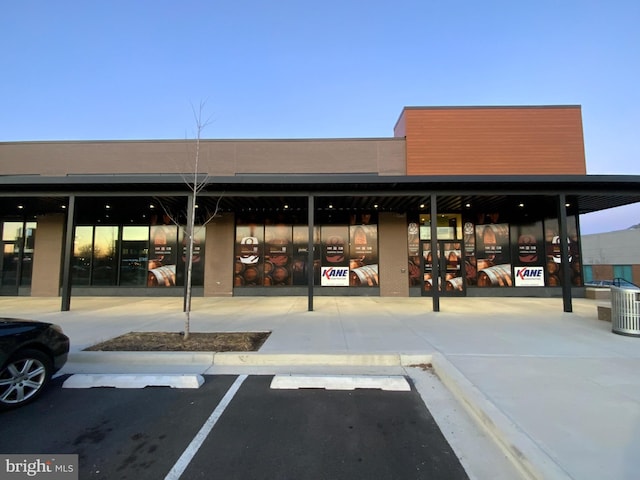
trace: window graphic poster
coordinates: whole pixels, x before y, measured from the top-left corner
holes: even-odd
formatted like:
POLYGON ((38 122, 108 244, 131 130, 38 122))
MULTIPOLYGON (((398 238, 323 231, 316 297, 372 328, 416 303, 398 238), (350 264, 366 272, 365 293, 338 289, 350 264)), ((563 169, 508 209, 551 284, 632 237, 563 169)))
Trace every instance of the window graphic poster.
POLYGON ((263 285, 267 286, 292 285, 292 257, 293 251, 292 226, 288 225, 276 225, 274 226, 265 226, 265 251, 264 274, 263 285))
POLYGON ((151 247, 148 266, 148 276, 147 285, 150 287, 167 287, 176 285, 177 244, 177 239, 178 227, 174 225, 159 225, 150 227, 151 247))
POLYGON ((475 226, 473 222, 467 219, 463 223, 464 260, 466 284, 469 285, 477 285, 477 261, 475 252, 476 248, 475 226))
POLYGON ((513 286, 511 271, 509 225, 506 223, 489 224, 476 225, 475 229, 476 235, 476 254, 477 286, 482 287, 508 287, 513 286))
MULTIPOLYGON (((308 226, 298 225, 293 226, 293 243, 292 274, 292 285, 308 285, 309 272, 308 259, 308 240, 309 230, 308 226)), ((314 227, 314 261, 313 265, 314 273, 314 283, 319 283, 320 262, 319 249, 318 247, 320 243, 319 234, 319 228, 314 227)))
POLYGON ((348 244, 349 226, 323 226, 321 229, 321 247, 322 251, 321 262, 321 286, 349 286, 349 273, 348 244))
POLYGON ((544 247, 543 226, 542 221, 529 224, 521 225, 512 225, 511 235, 513 240, 512 256, 514 268, 514 283, 516 287, 533 286, 545 286, 544 266, 545 262, 544 247))
POLYGON ((236 228, 236 243, 235 247, 236 253, 234 281, 234 287, 249 286, 257 286, 263 284, 263 262, 264 230, 262 226, 250 225, 238 225, 236 228))
MULTIPOLYGON (((203 285, 204 281, 205 249, 204 250, 206 229, 202 226, 196 225, 194 233, 194 240, 192 256, 193 261, 192 266, 192 285, 203 285)), ((186 269, 188 244, 189 240, 185 233, 187 227, 180 227, 179 243, 181 246, 181 254, 178 259, 177 272, 177 281, 180 286, 185 284, 184 278, 186 269)))
POLYGON ((409 255, 408 260, 408 264, 409 286, 419 286, 421 282, 420 275, 420 249, 419 226, 418 221, 413 221, 408 224, 407 230, 408 238, 408 249, 409 255))
MULTIPOLYGON (((562 270, 561 265, 562 261, 558 219, 546 219, 544 224, 546 255, 546 267, 549 286, 558 286, 562 285, 562 270)), ((567 218, 567 236, 569 260, 571 276, 570 280, 570 284, 576 286, 582 286, 582 277, 579 244, 577 230, 577 221, 575 216, 571 216, 567 218)))
POLYGON ((377 225, 358 225, 349 227, 349 269, 350 267, 349 282, 349 286, 358 286, 373 287, 379 285, 378 266, 377 231, 377 225))

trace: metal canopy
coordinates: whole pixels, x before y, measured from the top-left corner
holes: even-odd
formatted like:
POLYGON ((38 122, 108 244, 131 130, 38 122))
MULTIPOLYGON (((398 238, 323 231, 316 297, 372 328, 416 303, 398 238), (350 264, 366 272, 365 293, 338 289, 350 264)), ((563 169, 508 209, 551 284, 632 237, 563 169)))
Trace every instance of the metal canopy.
MULTIPOLYGON (((209 210, 218 203, 222 211, 279 211, 286 208, 291 211, 306 211, 308 194, 316 196, 315 208, 319 211, 326 209, 357 211, 362 210, 395 211, 427 211, 432 193, 438 196, 438 211, 464 211, 466 207, 478 211, 504 211, 541 213, 554 208, 553 200, 547 201, 546 197, 554 197, 561 193, 566 195, 570 213, 582 214, 640 202, 640 176, 606 175, 506 176, 386 176, 357 174, 351 175, 242 175, 226 177, 200 177, 208 183, 200 194, 199 203, 209 210)), ((73 194, 82 199, 79 206, 92 204, 92 208, 100 208, 106 198, 115 203, 123 203, 129 212, 149 208, 149 199, 162 196, 165 202, 182 203, 190 191, 183 175, 83 175, 56 177, 26 175, 22 176, 0 176, 0 216, 36 215, 64 210, 69 195, 73 194)))

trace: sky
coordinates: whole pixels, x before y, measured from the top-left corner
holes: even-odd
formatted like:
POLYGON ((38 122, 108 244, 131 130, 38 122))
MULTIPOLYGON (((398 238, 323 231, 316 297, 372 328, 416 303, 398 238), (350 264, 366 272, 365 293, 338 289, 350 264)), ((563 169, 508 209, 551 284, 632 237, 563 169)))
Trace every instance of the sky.
MULTIPOLYGON (((191 139, 196 131, 191 107, 205 101, 205 115, 212 119, 202 136, 209 139, 389 137, 404 106, 547 105, 581 105, 588 174, 640 175, 639 127, 640 123, 640 3, 636 0, 540 0, 527 2, 510 0, 325 0, 321 2, 246 0, 112 0, 106 1, 24 0, 0 2, 0 141, 135 139, 191 139)), ((582 234, 619 230, 640 223, 640 204, 582 216, 582 234)))

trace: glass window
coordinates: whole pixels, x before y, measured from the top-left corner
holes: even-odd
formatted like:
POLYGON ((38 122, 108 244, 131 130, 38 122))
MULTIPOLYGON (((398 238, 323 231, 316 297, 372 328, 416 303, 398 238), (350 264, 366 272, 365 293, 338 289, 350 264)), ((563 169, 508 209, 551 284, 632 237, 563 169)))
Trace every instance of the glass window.
POLYGON ((262 272, 263 274, 263 260, 264 227, 256 225, 236 226, 236 254, 234 287, 249 286, 263 285, 262 272))
POLYGON ((350 286, 367 286, 371 287, 379 285, 378 262, 377 225, 358 225, 349 227, 349 256, 350 278, 350 286))
POLYGON ((117 285, 117 268, 118 264, 117 260, 118 226, 96 226, 94 233, 92 272, 92 285, 117 285))
POLYGON ((90 277, 93 246, 93 226, 78 226, 75 228, 74 243, 74 250, 72 262, 72 285, 76 285, 81 286, 90 284, 90 277))
POLYGON ((36 227, 37 226, 36 222, 26 222, 25 227, 24 249, 22 259, 22 267, 20 284, 23 286, 27 286, 31 285, 31 281, 33 268, 33 256, 35 243, 36 227))
POLYGON ((0 287, 8 294, 17 295, 17 290, 18 270, 20 258, 20 250, 22 242, 22 234, 23 222, 5 222, 2 224, 3 256, 0 265, 0 287))
MULTIPOLYGON (((205 243, 206 229, 202 226, 196 226, 194 232, 193 258, 192 269, 192 286, 200 286, 204 285, 205 243)), ((187 258, 186 256, 188 239, 184 232, 187 230, 184 226, 179 229, 179 245, 181 245, 181 255, 179 256, 176 275, 178 285, 186 285, 185 278, 187 258)))
POLYGON ((174 225, 160 225, 151 227, 151 248, 149 260, 147 286, 154 287, 167 287, 176 285, 176 268, 178 249, 177 245, 178 241, 177 237, 178 227, 174 225))
POLYGON ((309 266, 308 247, 309 226, 297 225, 293 227, 293 237, 292 277, 292 284, 301 286, 308 285, 309 279, 309 268, 314 268, 314 273, 315 283, 319 283, 319 266, 320 252, 318 247, 319 243, 319 227, 314 227, 314 243, 315 247, 314 252, 315 265, 309 266))
POLYGON ((585 283, 590 282, 593 280, 593 275, 592 266, 590 265, 585 265, 584 268, 584 279, 585 283))
POLYGON ((631 265, 613 265, 613 275, 614 279, 621 278, 629 282, 633 281, 632 273, 632 269, 631 265))
POLYGON ((348 254, 349 230, 349 226, 321 226, 321 285, 325 286, 348 287, 350 283, 349 260, 348 254))
POLYGON ((120 266, 120 285, 127 286, 143 286, 147 284, 148 274, 147 266, 148 262, 149 246, 149 227, 145 226, 124 226, 122 232, 122 246, 120 266))
MULTIPOLYGON (((438 214, 437 219, 437 238, 441 240, 449 240, 462 238, 462 230, 461 214, 438 214)), ((420 240, 430 240, 431 236, 431 214, 420 214, 420 240)))
POLYGON ((265 257, 264 286, 277 285, 292 285, 292 227, 291 225, 273 225, 265 227, 265 257))
POLYGON ((4 222, 2 232, 2 241, 16 241, 22 238, 22 234, 23 222, 4 222))

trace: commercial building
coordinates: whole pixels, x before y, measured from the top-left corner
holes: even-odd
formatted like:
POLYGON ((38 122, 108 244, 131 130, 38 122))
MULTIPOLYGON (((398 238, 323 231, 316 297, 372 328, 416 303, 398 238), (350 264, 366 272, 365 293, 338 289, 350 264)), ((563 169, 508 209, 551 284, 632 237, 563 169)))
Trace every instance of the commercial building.
POLYGON ((580 106, 518 106, 514 107, 404 107, 391 137, 366 139, 10 142, 0 143, 0 220, 4 255, 0 267, 0 295, 62 296, 64 309, 72 295, 183 295, 188 257, 193 258, 193 283, 195 295, 308 295, 310 310, 315 295, 431 296, 436 310, 441 295, 496 296, 563 296, 566 311, 583 285, 579 214, 640 202, 640 176, 587 176, 580 106), (185 230, 192 211, 196 211, 193 252, 185 230), (201 188, 193 194, 194 179, 201 188))
POLYGON ((636 228, 589 235, 584 235, 581 239, 584 262, 584 282, 601 281, 610 281, 616 278, 621 278, 635 284, 640 284, 640 228, 636 228))

